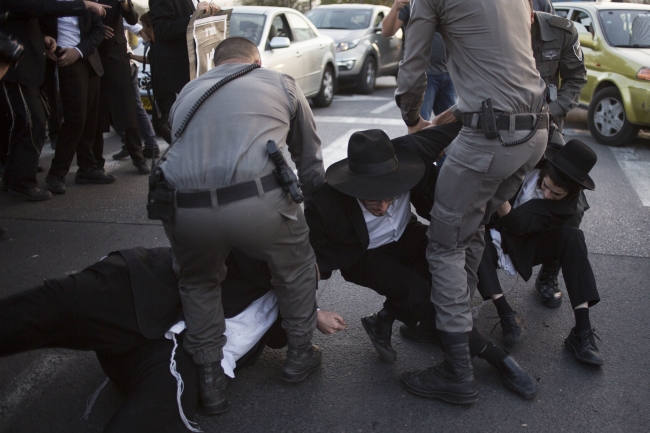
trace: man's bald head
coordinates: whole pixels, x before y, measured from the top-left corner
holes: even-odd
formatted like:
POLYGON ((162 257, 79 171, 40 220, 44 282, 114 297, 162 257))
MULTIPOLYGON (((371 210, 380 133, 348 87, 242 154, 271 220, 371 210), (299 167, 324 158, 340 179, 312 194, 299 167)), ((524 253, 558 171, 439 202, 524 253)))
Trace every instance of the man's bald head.
POLYGON ((247 39, 242 37, 231 37, 223 41, 215 48, 214 55, 214 63, 215 67, 225 63, 261 63, 260 55, 256 45, 247 39))

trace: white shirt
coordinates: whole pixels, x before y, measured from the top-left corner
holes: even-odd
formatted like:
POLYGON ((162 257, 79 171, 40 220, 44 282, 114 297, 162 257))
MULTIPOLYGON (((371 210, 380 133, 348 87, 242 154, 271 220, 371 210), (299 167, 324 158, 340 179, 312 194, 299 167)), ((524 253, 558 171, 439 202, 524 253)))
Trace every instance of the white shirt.
POLYGON ((410 192, 403 194, 388 207, 386 214, 379 217, 374 215, 357 199, 362 211, 369 235, 370 240, 368 249, 373 249, 389 243, 397 241, 402 235, 410 219, 410 192))
POLYGON ((80 35, 79 20, 77 16, 67 16, 63 17, 59 17, 57 21, 58 25, 58 29, 57 46, 64 48, 75 48, 83 59, 83 55, 80 50, 76 46, 81 42, 80 35))

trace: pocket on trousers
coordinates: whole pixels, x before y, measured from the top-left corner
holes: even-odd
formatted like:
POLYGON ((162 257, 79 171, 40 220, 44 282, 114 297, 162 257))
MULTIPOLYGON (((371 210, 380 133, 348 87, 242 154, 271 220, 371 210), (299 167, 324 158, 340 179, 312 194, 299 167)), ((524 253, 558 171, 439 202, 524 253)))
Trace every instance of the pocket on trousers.
POLYGON ((493 157, 493 153, 481 149, 470 145, 461 140, 459 136, 452 144, 446 152, 447 157, 465 167, 480 173, 486 173, 490 166, 493 157))
POLYGON ((429 232, 430 234, 430 240, 450 249, 455 249, 458 243, 458 239, 463 216, 463 212, 457 212, 446 209, 443 206, 435 205, 431 213, 431 219, 429 232))

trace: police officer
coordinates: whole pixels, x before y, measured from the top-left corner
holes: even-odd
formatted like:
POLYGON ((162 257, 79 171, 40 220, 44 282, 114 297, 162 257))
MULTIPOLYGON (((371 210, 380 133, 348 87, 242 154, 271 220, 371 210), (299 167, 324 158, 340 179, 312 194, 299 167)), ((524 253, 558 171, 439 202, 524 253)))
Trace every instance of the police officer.
POLYGON ((434 124, 462 121, 464 127, 446 151, 448 157, 440 172, 435 194, 436 199, 428 232, 429 243, 427 256, 432 274, 432 299, 437 311, 436 327, 440 331, 445 353, 443 364, 423 371, 402 374, 402 383, 412 393, 426 397, 437 398, 459 404, 471 403, 477 400, 477 391, 469 355, 468 338, 473 322, 469 303, 477 284, 476 272, 484 249, 484 222, 492 212, 515 193, 524 176, 538 161, 546 148, 548 117, 544 100, 545 85, 538 72, 531 51, 530 21, 531 7, 528 0, 425 0, 412 3, 412 13, 406 36, 409 41, 401 68, 395 98, 410 133, 431 124, 420 117, 419 112, 426 83, 425 74, 434 32, 441 33, 447 49, 447 67, 459 97, 457 105, 434 118, 434 124))
POLYGON ((172 221, 163 223, 172 248, 187 330, 184 346, 198 368, 201 400, 207 413, 216 414, 226 411, 225 380, 220 361, 223 357, 225 323, 219 286, 225 275, 224 260, 234 246, 251 257, 268 262, 271 271, 289 346, 281 377, 290 382, 301 381, 321 364, 321 351, 310 343, 317 316, 315 293, 317 286, 317 272, 314 253, 309 243, 308 229, 300 206, 291 199, 273 174, 275 166, 267 151, 267 142, 273 139, 280 149, 287 147, 297 167, 302 191, 307 196, 324 182, 321 145, 315 130, 315 122, 307 101, 294 79, 271 69, 255 69, 253 65, 261 65, 260 55, 255 45, 244 38, 229 38, 219 44, 214 53, 215 68, 184 87, 171 111, 173 134, 178 136, 161 167, 166 181, 175 191, 175 209, 172 221), (208 92, 218 81, 230 76, 236 77, 212 93, 208 92))

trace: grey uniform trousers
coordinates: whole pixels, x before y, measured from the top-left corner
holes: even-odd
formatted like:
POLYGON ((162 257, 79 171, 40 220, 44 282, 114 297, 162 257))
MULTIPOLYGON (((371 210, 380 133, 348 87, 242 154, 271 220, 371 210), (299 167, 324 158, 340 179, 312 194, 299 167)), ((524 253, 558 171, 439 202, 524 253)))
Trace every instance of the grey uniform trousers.
POLYGON ((226 276, 225 260, 231 249, 236 248, 251 257, 268 262, 283 319, 282 326, 286 330, 289 344, 300 345, 311 341, 317 318, 316 304, 317 276, 314 253, 309 242, 308 229, 302 210, 280 187, 258 196, 220 206, 215 203, 212 208, 177 208, 173 223, 165 223, 165 232, 170 241, 174 258, 174 267, 179 279, 179 288, 187 330, 183 345, 197 365, 220 361, 223 357, 222 347, 226 344, 224 311, 221 302, 220 283, 226 276))
MULTIPOLYGON (((428 238, 427 257, 432 277, 432 299, 437 311, 436 325, 439 330, 456 333, 472 331, 473 323, 469 301, 474 295, 478 281, 477 272, 485 245, 484 238, 484 226, 495 209, 514 195, 526 173, 532 170, 543 154, 548 138, 548 130, 540 128, 530 140, 522 144, 508 147, 503 146, 498 139, 487 140, 483 132, 464 127, 456 138, 446 150, 447 158, 440 172, 435 192, 435 202, 431 214, 432 218, 427 234, 428 238)), ((515 141, 528 135, 531 131, 500 131, 504 141, 515 141)))

